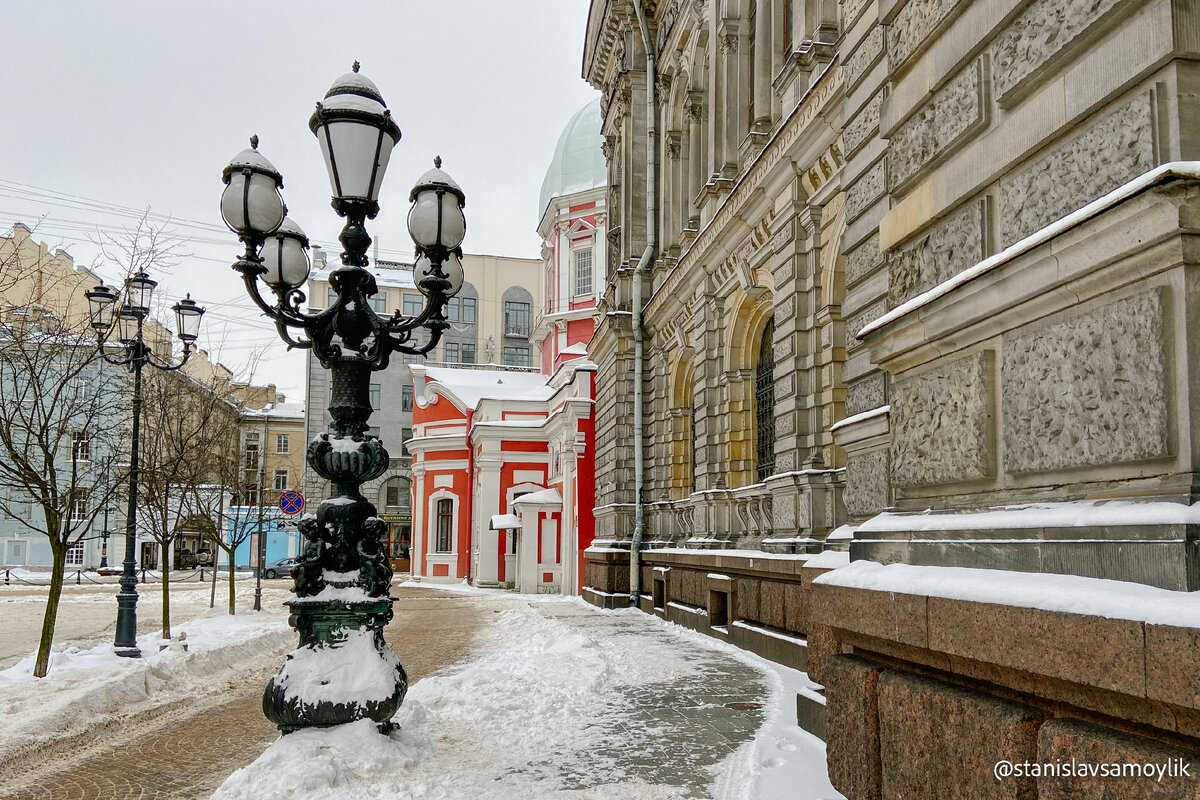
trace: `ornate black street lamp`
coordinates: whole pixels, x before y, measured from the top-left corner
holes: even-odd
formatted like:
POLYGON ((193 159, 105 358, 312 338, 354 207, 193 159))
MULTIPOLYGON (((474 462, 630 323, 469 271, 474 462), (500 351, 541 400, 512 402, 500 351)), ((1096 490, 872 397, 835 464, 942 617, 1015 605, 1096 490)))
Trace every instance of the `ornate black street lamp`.
POLYGON ((110 536, 109 523, 109 516, 111 509, 106 506, 104 510, 104 519, 103 530, 101 535, 102 543, 102 555, 100 564, 100 568, 104 569, 108 567, 108 540, 110 536))
POLYGON ((333 209, 344 219, 342 265, 329 276, 335 296, 327 308, 307 314, 300 310, 306 296, 299 290, 309 274, 306 236, 289 218, 279 192, 283 177, 257 150, 257 138, 223 170, 222 217, 246 247, 235 266, 255 304, 273 321, 288 347, 310 348, 331 375, 331 432, 319 434, 306 449, 309 467, 333 484, 336 494, 297 524, 304 541, 299 565, 292 570, 295 586, 289 622, 299 632, 299 645, 265 689, 264 714, 285 733, 309 726, 330 726, 369 717, 386 733, 407 689, 406 673, 381 633, 393 614, 389 590, 392 574, 380 541, 387 527, 360 491, 361 484, 385 473, 390 459, 380 439, 367 433, 370 415, 369 386, 371 371, 386 369, 392 352, 421 355, 434 349, 446 328, 445 305, 462 285, 461 246, 466 227, 463 190, 440 168, 440 157, 412 190, 408 226, 419 256, 413 277, 427 304, 416 317, 375 315, 368 299, 377 292, 376 280, 366 268, 371 239, 363 226, 379 212, 378 197, 391 152, 401 135, 374 83, 358 73, 357 61, 352 71, 336 80, 310 119, 330 176, 333 209), (275 295, 268 301, 261 292, 260 278, 275 295), (416 343, 414 333, 428 330, 428 342, 416 343))
MULTIPOLYGON (((203 309, 188 297, 174 305, 178 335, 183 344, 183 353, 180 362, 156 361, 152 350, 143 340, 143 324, 149 313, 152 292, 157 283, 140 271, 125 281, 124 299, 120 298, 114 289, 102 284, 85 293, 89 303, 91 325, 97 336, 99 352, 107 363, 126 367, 133 375, 131 454, 124 560, 118 595, 118 612, 114 645, 117 656, 141 657, 136 641, 136 607, 138 596, 136 589, 135 555, 140 423, 142 403, 142 368, 148 366, 164 371, 180 370, 188 360, 197 337, 203 309), (115 329, 117 340, 125 347, 120 358, 109 357, 106 347, 115 329)), ((105 528, 107 537, 107 513, 105 528)))

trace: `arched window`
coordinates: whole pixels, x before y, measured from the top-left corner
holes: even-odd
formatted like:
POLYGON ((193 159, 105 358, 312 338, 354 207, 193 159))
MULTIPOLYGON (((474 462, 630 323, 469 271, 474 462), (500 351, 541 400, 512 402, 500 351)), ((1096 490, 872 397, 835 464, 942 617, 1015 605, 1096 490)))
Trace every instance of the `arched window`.
POLYGON ((774 448, 775 442, 774 417, 774 367, 773 342, 774 324, 773 319, 767 323, 761 339, 758 363, 756 370, 755 393, 757 475, 760 482, 773 473, 775 462, 774 448))
POLYGON ((385 486, 385 506, 393 508, 409 508, 411 504, 410 479, 402 476, 396 476, 388 480, 385 486))

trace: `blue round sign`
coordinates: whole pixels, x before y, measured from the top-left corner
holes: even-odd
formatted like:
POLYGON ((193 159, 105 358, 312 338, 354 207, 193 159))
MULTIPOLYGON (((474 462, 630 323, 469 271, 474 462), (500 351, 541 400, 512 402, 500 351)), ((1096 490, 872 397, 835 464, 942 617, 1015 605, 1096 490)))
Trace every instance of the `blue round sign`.
POLYGON ((305 503, 303 495, 295 491, 290 490, 281 494, 279 501, 279 506, 283 513, 291 515, 300 513, 304 509, 305 503))

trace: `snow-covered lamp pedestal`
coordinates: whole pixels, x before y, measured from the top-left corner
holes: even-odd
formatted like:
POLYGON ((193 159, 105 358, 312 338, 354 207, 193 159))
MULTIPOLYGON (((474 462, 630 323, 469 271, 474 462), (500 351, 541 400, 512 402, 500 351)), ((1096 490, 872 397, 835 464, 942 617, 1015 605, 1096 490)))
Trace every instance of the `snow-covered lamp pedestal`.
MULTIPOLYGON (((397 712, 407 689, 407 676, 396 655, 382 637, 382 628, 392 619, 392 599, 388 593, 392 575, 380 542, 387 526, 376 517, 376 508, 359 493, 360 484, 385 472, 390 458, 379 439, 363 434, 341 436, 324 433, 315 438, 308 448, 308 462, 315 472, 334 482, 340 494, 321 503, 316 516, 306 515, 298 526, 304 541, 303 559, 293 572, 296 593, 287 603, 292 612, 288 621, 300 633, 300 647, 288 655, 287 661, 268 685, 263 700, 264 714, 285 733, 305 727, 337 725, 366 718, 374 720, 385 733, 392 728, 391 718, 397 712)), ((348 371, 334 368, 335 388, 348 371)))

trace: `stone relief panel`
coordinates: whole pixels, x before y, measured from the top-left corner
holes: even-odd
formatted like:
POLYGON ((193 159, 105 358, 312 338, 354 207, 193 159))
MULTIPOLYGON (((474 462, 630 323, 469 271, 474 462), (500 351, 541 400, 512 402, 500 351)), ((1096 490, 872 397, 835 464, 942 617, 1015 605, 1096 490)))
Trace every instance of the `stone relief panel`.
POLYGON ((781 300, 775 307, 775 316, 777 320, 791 319, 795 314, 795 299, 794 295, 781 300))
POLYGON ((888 173, 890 189, 894 192, 920 173, 938 157, 951 150, 987 125, 987 105, 985 91, 986 56, 962 71, 898 128, 890 137, 888 151, 888 173))
POLYGON ((992 48, 996 97, 1004 104, 1012 97, 1012 92, 1028 79, 1042 72, 1046 63, 1099 20, 1104 15, 1125 0, 1036 0, 1003 31, 997 36, 992 48))
POLYGON ((986 199, 974 202, 934 226, 921 238, 894 251, 889 262, 889 300, 893 308, 947 280, 986 257, 986 220, 988 205, 986 199))
POLYGON ((880 108, 883 97, 883 91, 876 93, 845 127, 843 133, 843 144, 846 157, 850 157, 864 144, 868 141, 878 129, 880 108))
POLYGON ((876 25, 862 41, 857 49, 844 61, 844 85, 847 92, 871 69, 883 54, 885 42, 884 38, 886 29, 882 26, 876 25))
POLYGON ((873 516, 889 506, 889 485, 888 452, 885 448, 848 455, 846 470, 846 482, 843 497, 847 512, 851 517, 858 518, 873 516))
POLYGON ((881 298, 847 318, 845 326, 846 349, 849 350, 863 344, 856 337, 858 332, 869 323, 887 313, 888 307, 886 299, 881 298))
POLYGON ((1002 183, 1000 191, 1001 246, 1005 247, 1096 199, 1155 166, 1152 94, 1147 92, 1111 113, 1032 163, 1002 183))
POLYGON ((893 482, 898 486, 922 486, 975 480, 994 476, 994 404, 992 388, 994 355, 990 350, 961 358, 914 376, 894 379, 889 421, 892 434, 890 458, 893 482))
POLYGON ((1136 461, 1166 456, 1170 453, 1169 388, 1165 347, 1164 289, 1151 289, 1004 342, 1001 366, 1001 396, 1006 470, 1014 473, 1031 472, 1136 461))
POLYGON ((774 497, 772 505, 772 527, 775 535, 781 535, 795 531, 796 526, 795 499, 791 497, 774 497))
POLYGON ((848 221, 855 219, 886 192, 886 160, 881 160, 859 177, 846 193, 846 217, 848 221))
POLYGON ((885 261, 885 254, 880 251, 879 234, 875 233, 864 242, 847 253, 845 257, 844 273, 846 285, 850 286, 867 277, 885 261))
POLYGON ((885 376, 883 372, 878 372, 848 386, 845 391, 845 412, 847 416, 852 416, 887 404, 885 376))
POLYGON ((888 47, 890 69, 895 72, 922 49, 933 33, 941 27, 957 11, 968 6, 971 0, 911 0, 896 17, 890 29, 888 47))
POLYGON ((794 351, 794 334, 786 334, 775 341, 773 348, 775 361, 778 364, 791 357, 794 351))

